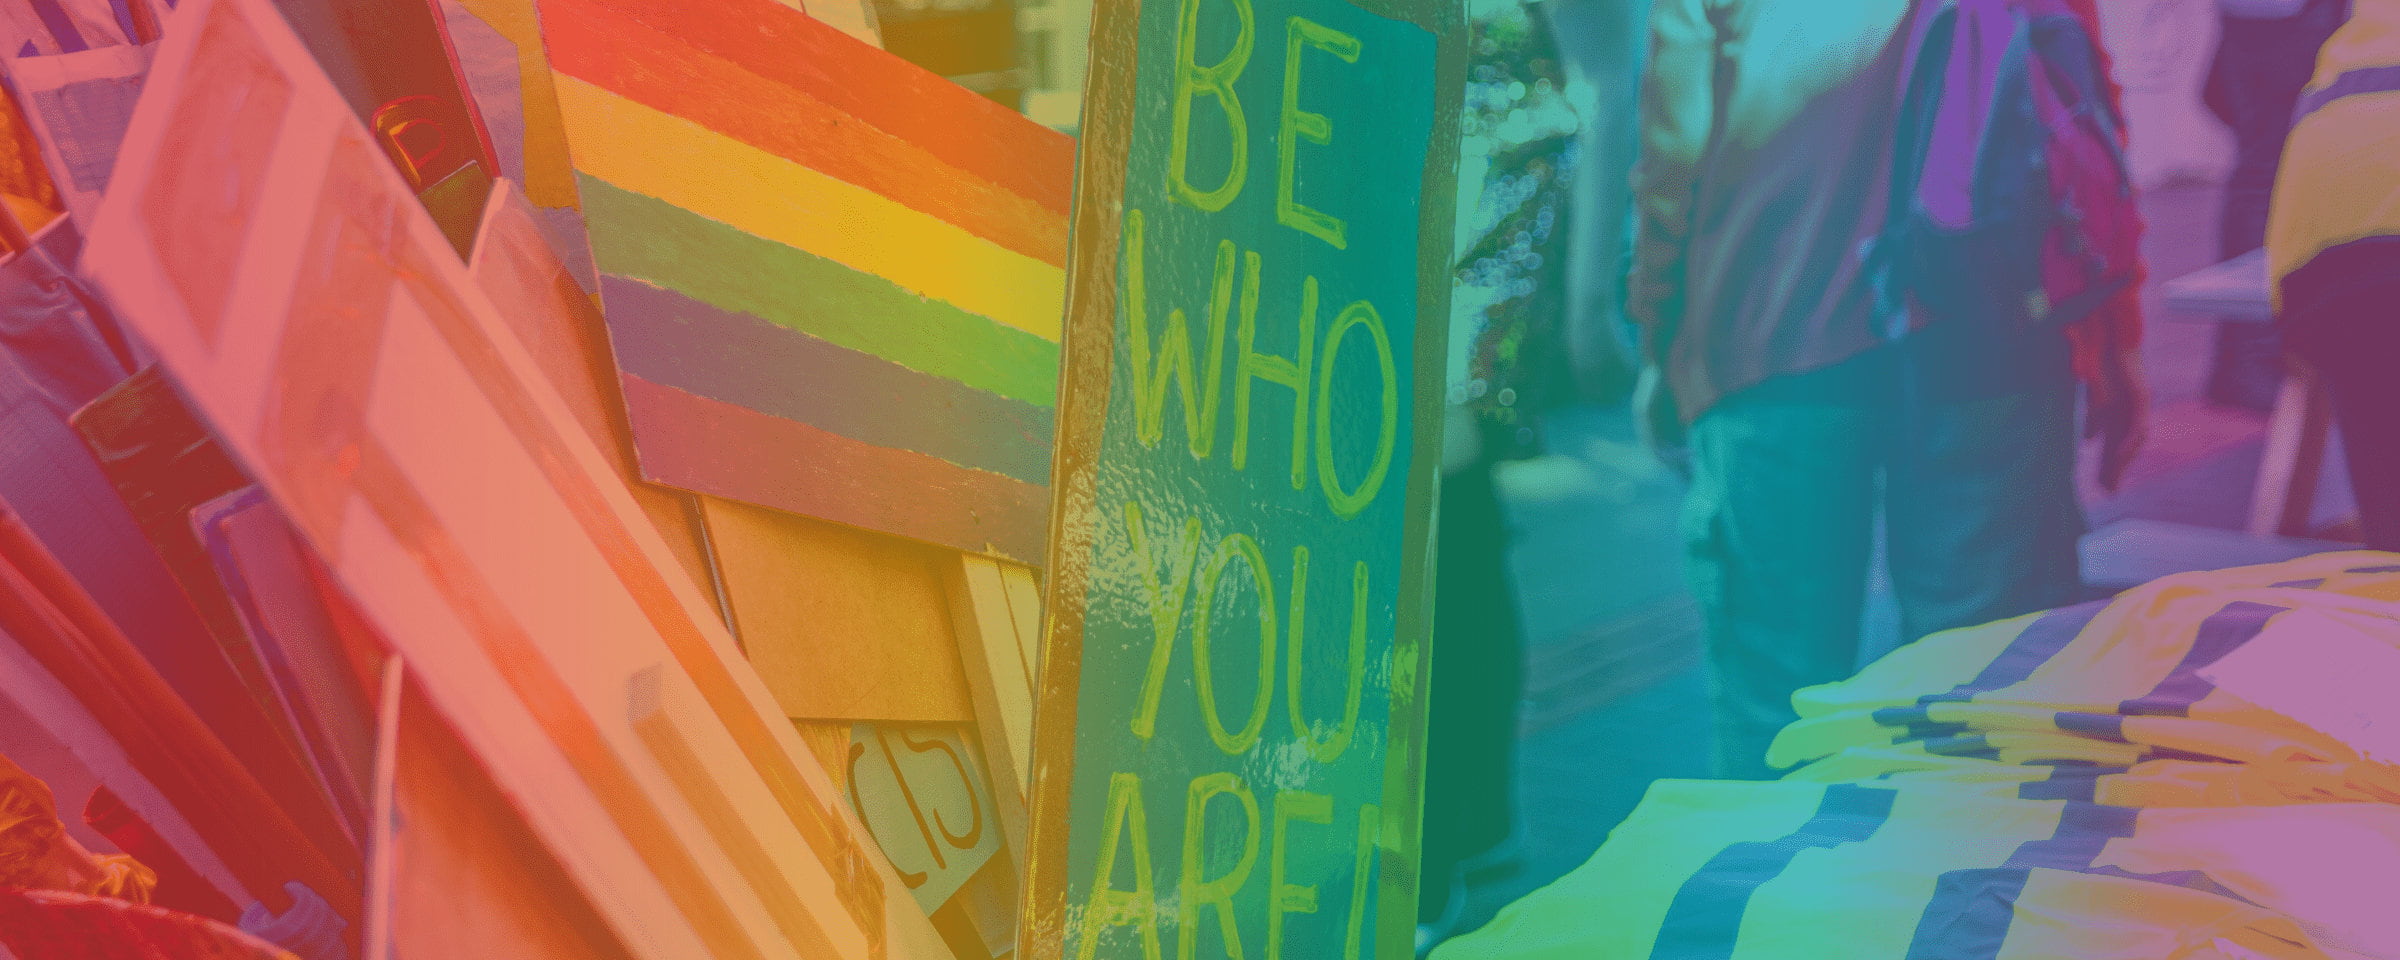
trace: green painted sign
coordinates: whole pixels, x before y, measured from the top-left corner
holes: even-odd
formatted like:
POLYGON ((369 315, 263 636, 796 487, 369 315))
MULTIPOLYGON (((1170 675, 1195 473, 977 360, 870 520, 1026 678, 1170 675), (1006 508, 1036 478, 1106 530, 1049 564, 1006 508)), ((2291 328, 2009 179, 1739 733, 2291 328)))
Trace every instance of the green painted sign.
POLYGON ((1409 957, 1413 944, 1432 511, 1444 366, 1463 19, 1455 5, 1342 0, 1100 0, 1079 170, 1044 664, 1022 956, 1032 958, 1344 960, 1409 957))

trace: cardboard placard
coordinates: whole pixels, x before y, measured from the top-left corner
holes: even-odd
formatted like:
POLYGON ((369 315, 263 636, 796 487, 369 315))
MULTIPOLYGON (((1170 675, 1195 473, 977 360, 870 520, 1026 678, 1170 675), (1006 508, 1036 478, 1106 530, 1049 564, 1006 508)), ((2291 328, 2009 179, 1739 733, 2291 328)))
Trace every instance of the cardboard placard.
POLYGON ((925 913, 937 911, 1002 849, 990 788, 979 759, 957 730, 940 726, 860 723, 853 726, 846 767, 850 802, 925 913))
POLYGON ((1413 947, 1425 653, 1430 620, 1429 525, 1436 481, 1465 28, 1455 5, 1334 0, 1102 0, 1098 13, 1081 157, 1040 717, 1023 956, 1036 960, 1219 955, 1316 958, 1408 957, 1413 947))

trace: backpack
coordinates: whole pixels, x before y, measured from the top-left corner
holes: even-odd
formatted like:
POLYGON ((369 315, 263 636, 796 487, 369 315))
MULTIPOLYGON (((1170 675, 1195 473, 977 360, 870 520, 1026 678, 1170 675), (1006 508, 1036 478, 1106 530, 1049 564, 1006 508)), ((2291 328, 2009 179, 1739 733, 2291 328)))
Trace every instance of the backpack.
POLYGON ((1908 56, 1901 89, 1890 197, 1883 229, 1871 245, 1869 272, 1877 291, 1880 322, 1887 337, 1898 339, 1920 312, 1927 322, 1962 322, 2038 328, 2071 324, 2086 317, 2139 276, 2139 216, 2122 147, 2123 123, 2112 104, 2097 45, 2067 0, 1917 0, 1907 21, 1908 56))

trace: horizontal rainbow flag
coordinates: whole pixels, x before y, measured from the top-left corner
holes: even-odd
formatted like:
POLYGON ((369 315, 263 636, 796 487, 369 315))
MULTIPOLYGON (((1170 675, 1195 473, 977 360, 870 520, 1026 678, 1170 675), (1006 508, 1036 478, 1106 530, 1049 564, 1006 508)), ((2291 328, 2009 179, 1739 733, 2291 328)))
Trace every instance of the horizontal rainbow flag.
POLYGON ((976 552, 1038 563, 1046 528, 1074 141, 773 0, 540 0, 544 32, 642 475, 656 482, 976 552))

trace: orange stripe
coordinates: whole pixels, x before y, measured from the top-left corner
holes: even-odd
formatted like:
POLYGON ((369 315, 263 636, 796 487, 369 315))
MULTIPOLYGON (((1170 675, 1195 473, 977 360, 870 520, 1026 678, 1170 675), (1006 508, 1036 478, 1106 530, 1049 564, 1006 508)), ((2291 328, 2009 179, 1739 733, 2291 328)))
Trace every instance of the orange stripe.
MULTIPOLYGON (((852 112, 853 104, 823 96, 820 90, 759 74, 693 45, 683 32, 667 33, 646 23, 664 18, 646 15, 638 21, 594 0, 548 0, 544 8, 571 15, 544 18, 555 70, 889 198, 1029 257, 1060 267, 1065 263, 1067 188, 1035 190, 1037 178, 1072 184, 1072 150, 1023 150, 1024 134, 1059 137, 1035 126, 1003 136, 976 133, 973 117, 936 115, 935 104, 919 100, 908 110, 927 114, 920 126, 947 126, 950 139, 968 139, 973 150, 947 150, 915 129, 893 132, 852 112), (991 168, 999 157, 1025 168, 1003 178, 991 168), (971 153, 974 163, 964 162, 956 153, 971 153)), ((832 67, 816 59, 821 50, 785 47, 774 62, 832 67)), ((748 21, 696 4, 697 21, 748 21)), ((836 33, 840 46, 857 43, 836 33)))
MULTIPOLYGON (((673 0, 543 0, 545 30, 556 30, 562 19, 620 23, 637 20, 653 32, 685 39, 690 45, 671 48, 677 56, 691 49, 825 102, 838 112, 920 146, 946 162, 1034 200, 1062 215, 1068 211, 1073 191, 1074 141, 895 55, 874 48, 804 14, 776 4, 747 3, 732 11, 721 5, 673 0), (563 17, 547 16, 555 8, 563 17)), ((637 61, 650 70, 666 68, 669 48, 654 48, 637 61)), ((562 63, 557 37, 551 37, 551 56, 562 63)))

